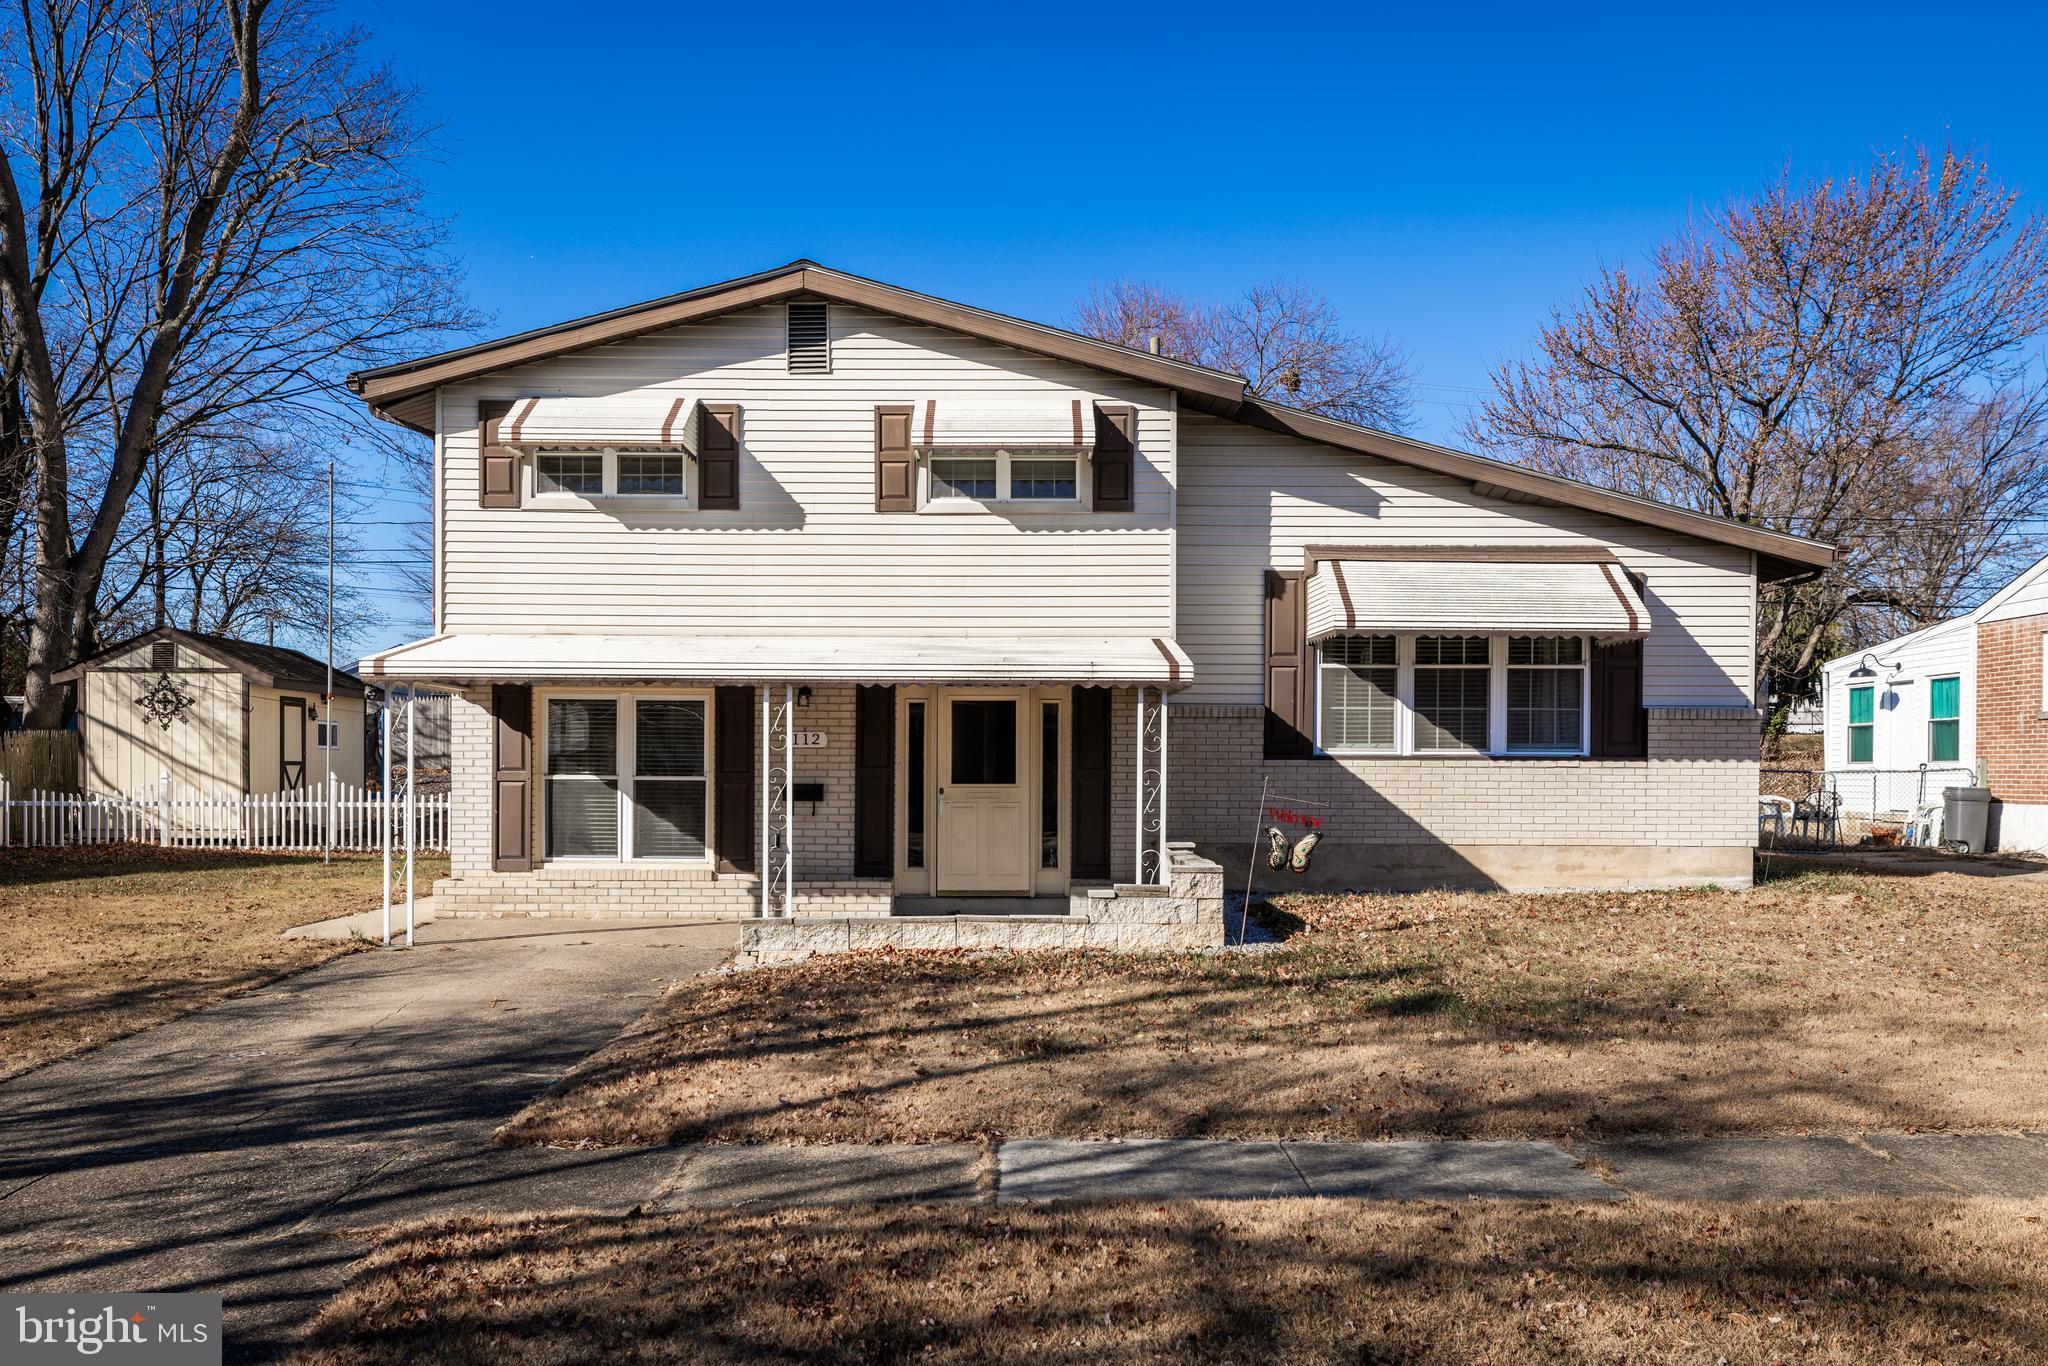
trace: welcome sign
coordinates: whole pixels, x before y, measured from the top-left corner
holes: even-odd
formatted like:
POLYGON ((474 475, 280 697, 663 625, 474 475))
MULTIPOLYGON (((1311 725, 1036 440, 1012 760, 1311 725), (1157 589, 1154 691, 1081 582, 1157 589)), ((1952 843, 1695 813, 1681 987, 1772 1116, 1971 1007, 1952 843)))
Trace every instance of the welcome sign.
POLYGON ((157 1294, 130 1293, 100 1294, 33 1293, 0 1295, 0 1360, 11 1366, 30 1366, 87 1361, 115 1366, 218 1366, 222 1359, 222 1297, 217 1294, 185 1293, 157 1294))

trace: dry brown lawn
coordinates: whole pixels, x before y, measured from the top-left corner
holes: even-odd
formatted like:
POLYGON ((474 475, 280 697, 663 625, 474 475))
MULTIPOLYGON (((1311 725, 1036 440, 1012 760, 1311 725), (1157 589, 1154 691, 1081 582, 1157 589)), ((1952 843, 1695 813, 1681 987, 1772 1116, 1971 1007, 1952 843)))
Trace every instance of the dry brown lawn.
POLYGON ((688 982, 504 1129, 506 1142, 893 1142, 1012 1137, 1548 1137, 2048 1126, 2048 880, 1934 875, 1807 874, 1744 893, 1290 897, 1276 912, 1296 929, 1281 953, 1156 955, 877 953, 688 982))
MULTIPOLYGON (((118 845, 69 849, 0 851, 0 1078, 161 1023, 211 1002, 350 951, 348 941, 282 940, 278 934, 290 926, 366 909, 379 901, 379 857, 341 854, 328 866, 317 857, 276 856, 118 845)), ((446 859, 427 859, 416 875, 422 887, 445 872, 446 859)))
POLYGON ((547 1215, 404 1230, 383 1245, 320 1317, 294 1366, 416 1362, 534 1366, 564 1362, 1367 1362, 1521 1363, 1533 1361, 1914 1363, 2041 1360, 2048 1355, 2047 1204, 1900 1202, 1783 1206, 1375 1206, 1329 1200, 1226 1205, 807 1209, 770 1215, 699 1213, 630 1220, 547 1215))

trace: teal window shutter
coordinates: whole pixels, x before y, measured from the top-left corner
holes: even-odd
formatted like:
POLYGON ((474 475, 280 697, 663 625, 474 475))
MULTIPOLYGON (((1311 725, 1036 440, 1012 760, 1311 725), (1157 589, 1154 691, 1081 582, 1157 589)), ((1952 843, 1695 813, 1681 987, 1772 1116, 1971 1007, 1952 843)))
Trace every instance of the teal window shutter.
POLYGON ((1848 759, 1851 764, 1867 764, 1872 762, 1874 749, 1874 688, 1866 686, 1851 689, 1849 693, 1848 759))

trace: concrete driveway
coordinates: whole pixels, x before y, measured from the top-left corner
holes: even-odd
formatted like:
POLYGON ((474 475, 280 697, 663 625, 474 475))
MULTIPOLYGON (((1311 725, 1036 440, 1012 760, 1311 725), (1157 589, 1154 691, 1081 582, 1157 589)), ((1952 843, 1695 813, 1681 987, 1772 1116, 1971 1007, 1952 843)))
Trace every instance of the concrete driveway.
POLYGON ((736 942, 735 926, 509 921, 440 921, 422 930, 415 950, 358 953, 93 1052, 0 1084, 0 1288, 11 1290, 198 1290, 225 1294, 229 1360, 264 1360, 284 1350, 365 1248, 348 1230, 389 1219, 469 1207, 482 1185, 512 1186, 490 1204, 516 1203, 519 1173, 547 1169, 558 1197, 565 1177, 603 1183, 609 1166, 645 1161, 646 1155, 487 1152, 493 1128, 648 1007, 664 983, 716 966, 736 942))

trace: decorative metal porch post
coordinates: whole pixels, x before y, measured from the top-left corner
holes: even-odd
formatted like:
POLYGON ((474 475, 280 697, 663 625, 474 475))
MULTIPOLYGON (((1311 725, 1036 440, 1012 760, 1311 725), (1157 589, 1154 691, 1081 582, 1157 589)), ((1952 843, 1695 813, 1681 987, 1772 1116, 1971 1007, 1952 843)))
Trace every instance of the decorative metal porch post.
POLYGON ((790 915, 793 909, 793 805, 789 791, 794 765, 794 689, 786 684, 780 707, 774 703, 771 686, 764 684, 761 689, 762 713, 761 853, 760 858, 761 894, 760 915, 764 918, 790 915))
POLYGON ((1164 689, 1155 691, 1150 707, 1147 702, 1147 688, 1136 689, 1136 782, 1135 879, 1138 883, 1163 885, 1167 882, 1166 835, 1167 756, 1166 706, 1164 689))

